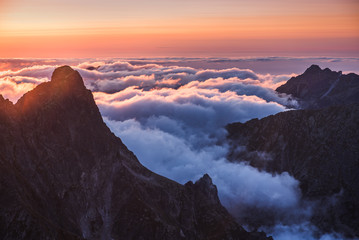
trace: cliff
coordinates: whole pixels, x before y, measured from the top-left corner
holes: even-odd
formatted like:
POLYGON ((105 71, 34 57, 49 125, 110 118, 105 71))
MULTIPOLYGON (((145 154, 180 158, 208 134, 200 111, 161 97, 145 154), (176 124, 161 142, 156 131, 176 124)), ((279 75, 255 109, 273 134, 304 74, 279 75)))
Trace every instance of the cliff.
POLYGON ((231 148, 227 157, 234 162, 245 162, 259 169, 274 173, 287 172, 299 181, 304 200, 312 201, 317 203, 311 221, 323 231, 328 233, 333 231, 341 233, 348 237, 359 237, 359 177, 359 103, 350 105, 313 110, 299 110, 284 112, 258 120, 254 119, 244 123, 234 123, 227 126, 229 143, 231 148))
POLYGON ((79 73, 66 66, 55 69, 50 82, 43 83, 23 96, 15 105, 0 96, 0 239, 266 239, 264 234, 250 234, 240 227, 221 205, 217 195, 217 190, 207 174, 195 183, 190 182, 182 185, 153 173, 141 165, 134 154, 112 133, 104 123, 90 91, 86 89, 79 73))

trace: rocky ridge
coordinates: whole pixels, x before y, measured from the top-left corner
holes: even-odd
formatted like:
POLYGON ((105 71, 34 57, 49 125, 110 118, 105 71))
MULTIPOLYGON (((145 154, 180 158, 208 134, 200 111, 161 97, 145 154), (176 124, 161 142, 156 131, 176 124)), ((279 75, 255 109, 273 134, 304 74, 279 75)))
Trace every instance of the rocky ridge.
POLYGON ((219 201, 216 188, 207 174, 195 183, 190 182, 182 185, 153 173, 141 165, 135 156, 108 128, 104 123, 90 91, 86 89, 79 73, 66 66, 55 69, 51 81, 41 84, 23 96, 15 105, 0 96, 0 239, 267 239, 264 234, 247 232, 236 223, 219 201))
POLYGON ((287 172, 299 181, 304 200, 316 201, 318 203, 312 221, 325 232, 338 232, 343 233, 350 237, 359 237, 359 224, 359 104, 342 107, 335 107, 319 110, 299 110, 284 112, 258 120, 254 119, 244 123, 234 123, 227 126, 231 148, 228 158, 235 162, 246 162, 259 169, 273 173, 287 172))
POLYGON ((332 106, 333 105, 339 105, 355 103, 359 103, 359 75, 353 73, 347 74, 342 74, 341 70, 340 72, 332 71, 328 68, 322 69, 316 65, 312 65, 302 74, 291 78, 283 85, 275 89, 279 93, 291 94, 296 99, 297 99, 302 109, 315 109, 332 106))
POLYGON ((267 171, 273 174, 287 172, 299 181, 304 200, 316 203, 311 221, 325 233, 336 232, 343 233, 346 237, 359 238, 359 129, 359 103, 356 103, 359 94, 356 93, 359 80, 357 75, 353 74, 343 75, 339 72, 334 72, 328 69, 321 70, 318 66, 313 65, 303 74, 291 79, 285 84, 277 89, 278 91, 288 93, 300 100, 301 106, 308 110, 295 110, 284 112, 258 120, 254 119, 244 123, 235 123, 227 125, 230 148, 228 159, 235 162, 245 162, 263 171, 267 171), (339 78, 339 82, 334 82, 339 78))

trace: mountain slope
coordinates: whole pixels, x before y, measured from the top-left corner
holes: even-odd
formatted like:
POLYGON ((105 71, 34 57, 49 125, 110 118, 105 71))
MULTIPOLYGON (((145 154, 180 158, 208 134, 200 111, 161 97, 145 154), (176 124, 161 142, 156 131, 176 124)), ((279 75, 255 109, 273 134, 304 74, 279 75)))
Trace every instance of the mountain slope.
POLYGON ((359 104, 346 105, 348 106, 333 107, 317 110, 298 110, 279 113, 260 120, 256 119, 243 123, 234 123, 227 126, 231 148, 229 155, 230 161, 244 161, 260 169, 275 173, 287 172, 300 181, 300 187, 305 199, 318 202, 312 221, 325 232, 337 231, 352 237, 359 237, 359 129, 359 104), (243 145, 246 150, 240 150, 243 145))
POLYGON ((353 73, 347 74, 342 74, 342 72, 335 72, 327 68, 322 70, 318 65, 312 65, 301 75, 291 78, 283 85, 276 89, 277 92, 282 93, 290 94, 299 101, 301 108, 321 108, 335 105, 339 105, 355 103, 359 103, 359 76, 353 73))
POLYGON ((195 183, 189 182, 184 186, 153 173, 142 166, 132 152, 128 150, 121 140, 112 134, 103 121, 90 91, 85 88, 81 76, 69 67, 65 66, 56 69, 50 82, 41 84, 23 96, 15 105, 0 96, 0 239, 267 239, 263 234, 250 234, 240 227, 221 205, 217 195, 217 191, 208 174, 195 183))

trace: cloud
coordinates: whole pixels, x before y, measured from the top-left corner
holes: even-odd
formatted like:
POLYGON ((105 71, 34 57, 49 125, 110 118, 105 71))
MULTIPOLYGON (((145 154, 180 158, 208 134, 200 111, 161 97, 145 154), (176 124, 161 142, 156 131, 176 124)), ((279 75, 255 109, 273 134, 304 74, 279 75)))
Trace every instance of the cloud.
POLYGON ((232 69, 218 70, 208 70, 198 71, 196 74, 195 80, 203 81, 208 79, 215 78, 221 78, 226 79, 235 77, 241 79, 248 79, 246 78, 257 80, 258 76, 252 71, 248 69, 243 70, 236 68, 230 68, 232 69))
MULTIPOLYGON (((5 66, 13 66, 0 72, 0 93, 14 101, 38 84, 49 80, 55 67, 62 64, 69 64, 80 72, 88 88, 92 90, 97 104, 105 121, 110 128, 137 156, 144 165, 155 172, 180 182, 195 181, 205 173, 209 173, 218 188, 220 199, 230 212, 243 224, 252 229, 261 228, 279 238, 304 236, 302 229, 308 229, 308 239, 315 235, 317 229, 309 224, 309 220, 315 203, 306 202, 302 200, 297 180, 287 174, 274 175, 260 171, 248 165, 229 162, 226 158, 227 150, 225 125, 232 122, 244 122, 254 118, 262 118, 288 109, 284 106, 296 106, 296 102, 288 96, 277 94, 273 89, 296 74, 261 74, 247 68, 241 69, 235 66, 218 69, 209 68, 207 64, 249 62, 257 62, 264 66, 269 63, 284 60, 275 58, 241 59, 234 60, 210 58, 206 59, 193 58, 189 59, 175 58, 155 59, 112 59, 26 60, 0 61, 5 66), (196 63, 205 67, 193 67, 196 63)), ((261 152, 257 154, 270 161, 270 157, 261 152)))
POLYGON ((250 166, 242 164, 230 163, 225 158, 227 151, 227 147, 222 145, 208 144, 200 146, 191 144, 183 137, 182 126, 175 121, 172 121, 168 118, 162 118, 157 123, 161 122, 162 126, 158 128, 149 124, 147 126, 133 119, 122 121, 109 120, 108 118, 103 118, 109 127, 118 135, 120 135, 125 144, 136 153, 140 161, 150 169, 160 174, 180 182, 184 183, 190 180, 194 181, 200 177, 205 173, 209 173, 218 187, 220 196, 223 203, 230 208, 235 208, 243 210, 249 206, 255 206, 260 208, 285 209, 290 209, 298 206, 300 197, 300 192, 298 189, 298 181, 291 177, 285 173, 273 176, 272 174, 261 172, 250 166), (171 133, 164 131, 166 127, 171 128, 171 133))
MULTIPOLYGON (((69 59, 67 63, 77 63, 74 68, 80 72, 84 79, 87 87, 96 92, 116 93, 133 86, 148 91, 152 89, 170 88, 177 89, 193 82, 205 82, 209 83, 213 79, 224 79, 223 84, 216 83, 217 89, 221 91, 234 91, 241 95, 255 95, 269 101, 275 101, 283 105, 288 101, 288 97, 284 96, 277 96, 275 92, 270 90, 282 82, 282 80, 291 76, 287 75, 278 76, 256 74, 252 70, 233 68, 219 70, 209 69, 195 69, 190 67, 170 66, 164 66, 152 63, 150 64, 132 65, 131 63, 120 60, 92 61, 77 62, 80 60, 73 60, 69 59), (228 79, 231 79, 231 88, 228 88, 228 79), (262 96, 258 95, 261 93, 265 94, 262 96)), ((34 61, 17 59, 6 62, 2 62, 14 68, 10 70, 0 72, 0 78, 9 77, 14 77, 27 79, 32 78, 50 79, 53 70, 61 63, 65 63, 65 60, 32 60, 34 61)), ((201 88, 215 88, 207 84, 202 84, 201 88)))
MULTIPOLYGON (((286 205, 291 208, 298 203, 297 181, 286 174, 276 176, 266 173, 261 173, 252 167, 228 162, 225 158, 228 149, 224 143, 226 133, 224 126, 229 123, 237 121, 243 122, 255 118, 260 118, 286 110, 282 103, 288 101, 276 95, 275 91, 260 85, 271 82, 271 76, 263 77, 248 69, 233 68, 220 70, 173 66, 165 66, 154 64, 133 65, 127 62, 112 60, 82 62, 75 67, 85 79, 85 84, 93 90, 96 101, 108 125, 135 153, 143 164, 158 173, 183 183, 197 179, 207 171, 218 185, 222 201, 237 212, 244 211, 239 206, 255 205, 276 209, 280 206, 286 205), (285 204, 279 200, 286 195, 285 204)), ((22 84, 33 84, 29 88, 49 78, 55 66, 49 65, 35 65, 3 73, 2 78, 14 78, 10 81, 13 88, 22 84)))
POLYGON ((94 92, 95 99, 105 120, 108 125, 138 157, 143 164, 155 172, 185 184, 189 180, 194 181, 205 173, 209 173, 218 187, 221 199, 227 208, 241 220, 250 214, 246 209, 256 207, 270 211, 276 221, 279 216, 283 219, 284 213, 298 208, 300 193, 298 189, 298 182, 287 174, 273 176, 268 173, 261 172, 250 166, 228 162, 225 157, 228 151, 225 141, 226 132, 224 126, 229 123, 237 121, 244 122, 253 118, 261 118, 287 109, 280 103, 287 102, 287 98, 280 98, 272 89, 260 86, 265 82, 271 81, 271 77, 262 78, 249 69, 242 70, 234 68, 225 70, 196 70, 192 68, 152 66, 136 69, 126 64, 120 64, 108 69, 103 73, 99 72, 101 68, 92 71, 96 76, 92 86, 99 90, 106 90, 94 92), (101 74, 114 74, 111 80, 103 81, 101 74), (121 73, 128 76, 119 75, 115 76, 119 68, 121 73))
POLYGON ((277 94, 273 89, 283 83, 284 79, 288 79, 295 75, 272 75, 268 74, 264 75, 254 73, 252 70, 234 68, 218 70, 210 69, 200 70, 189 67, 169 66, 164 66, 156 64, 133 65, 127 62, 117 61, 109 63, 101 62, 88 63, 88 62, 80 64, 76 68, 86 80, 87 86, 92 90, 96 92, 114 93, 119 92, 131 87, 136 87, 148 91, 155 89, 172 88, 172 89, 187 88, 196 86, 202 89, 216 89, 223 92, 228 91, 232 91, 240 95, 257 96, 269 102, 276 102, 282 105, 295 106, 296 102, 287 96, 277 94))
POLYGON ((327 233, 321 234, 319 230, 309 222, 307 221, 300 224, 288 225, 278 224, 271 228, 265 228, 259 229, 264 231, 268 234, 274 235, 276 240, 304 240, 302 239, 309 240, 343 240, 347 239, 343 235, 336 233, 327 233))
MULTIPOLYGON (((189 180, 194 181, 205 173, 209 173, 218 187, 221 199, 225 206, 243 223, 251 213, 245 210, 256 207, 261 210, 265 210, 270 213, 274 221, 284 218, 285 212, 293 211, 297 214, 300 196, 298 188, 298 182, 287 174, 273 176, 269 173, 261 172, 250 166, 228 162, 225 157, 228 151, 225 141, 226 132, 224 126, 229 123, 237 121, 244 122, 253 118, 261 118, 285 110, 284 106, 272 101, 267 101, 260 97, 256 96, 256 90, 250 89, 246 93, 251 92, 250 96, 239 92, 239 88, 247 88, 251 85, 242 85, 237 78, 219 78, 203 81, 193 81, 176 89, 168 88, 153 89, 149 91, 135 87, 130 87, 118 92, 111 94, 100 92, 94 93, 96 101, 105 120, 108 125, 138 157, 144 165, 155 172, 185 184, 189 180), (239 85, 238 89, 226 89, 227 86, 239 85)), ((258 80, 245 79, 246 84, 258 83, 258 80)), ((261 86, 254 86, 258 93, 261 86)), ((304 209, 301 214, 306 214, 304 209)))
POLYGON ((293 239, 289 236, 308 236, 312 237, 303 239, 319 239, 312 236, 321 235, 319 231, 309 223, 313 204, 301 201, 301 193, 298 186, 299 182, 286 173, 275 175, 260 171, 248 165, 228 162, 225 157, 228 149, 225 144, 218 144, 208 141, 198 142, 189 140, 183 132, 183 125, 167 117, 155 119, 156 125, 149 121, 145 125, 134 119, 120 121, 110 120, 104 116, 105 122, 116 135, 120 136, 129 149, 135 152, 142 164, 155 172, 184 184, 189 180, 194 181, 200 178, 204 173, 208 173, 212 178, 218 189, 221 202, 239 222, 250 230, 258 229, 264 230, 271 235, 285 239, 293 239), (297 227, 306 223, 311 232, 300 231, 297 227))
POLYGON ((119 92, 126 89, 127 88, 133 86, 137 86, 140 88, 144 88, 144 89, 148 88, 150 89, 154 87, 156 83, 155 76, 153 75, 142 75, 138 76, 132 76, 120 77, 114 80, 109 80, 105 79, 97 82, 96 87, 92 90, 100 90, 107 93, 114 93, 119 92))
POLYGON ((274 102, 278 103, 282 105, 286 105, 297 106, 297 102, 295 100, 291 99, 287 96, 283 95, 278 95, 273 89, 261 86, 262 84, 261 82, 249 79, 241 81, 236 78, 232 78, 226 79, 218 78, 216 79, 210 79, 204 82, 200 82, 194 81, 188 84, 189 87, 195 87, 203 89, 217 89, 222 92, 232 91, 238 94, 238 95, 255 96, 259 97, 268 102, 274 102))
MULTIPOLYGON (((203 141, 204 134, 218 138, 219 132, 223 132, 223 128, 226 124, 237 121, 246 121, 255 118, 260 118, 286 110, 284 106, 273 102, 268 102, 256 96, 237 95, 236 93, 231 91, 221 92, 217 89, 202 89, 194 87, 187 87, 176 89, 163 88, 150 91, 146 91, 132 87, 113 94, 109 94, 100 92, 94 93, 95 99, 100 109, 102 114, 112 120, 123 121, 130 119, 135 119, 141 123, 146 125, 150 123, 154 126, 163 130, 161 117, 166 117, 178 123, 182 128, 187 140, 196 139, 203 139, 197 141, 203 141)), ((165 131, 170 132, 169 128, 165 131)))
POLYGON ((26 77, 45 78, 50 79, 51 75, 55 68, 55 66, 45 65, 40 65, 42 66, 37 65, 36 66, 26 67, 19 70, 10 70, 2 72, 0 72, 0 78, 7 77, 11 77, 15 76, 20 77, 26 77))
POLYGON ((41 80, 32 78, 21 78, 19 79, 15 77, 3 77, 0 82, 0 94, 6 99, 8 99, 14 103, 15 102, 22 96, 26 93, 34 88, 41 80))
POLYGON ((17 71, 26 68, 37 66, 41 66, 45 65, 50 66, 57 66, 66 64, 69 65, 75 65, 80 63, 84 61, 85 60, 75 59, 34 59, 28 58, 24 59, 20 58, 13 58, 9 59, 5 58, 0 58, 0 72, 3 71, 9 70, 13 71, 17 71))
MULTIPOLYGON (((249 230, 263 230, 276 239, 323 239, 334 240, 345 239, 338 233, 323 233, 310 223, 313 209, 317 209, 321 206, 314 202, 303 201, 298 185, 298 181, 286 173, 275 175, 261 171, 248 165, 228 162, 225 157, 228 150, 225 143, 218 144, 211 136, 215 131, 204 132, 192 130, 190 135, 186 134, 186 126, 181 122, 166 116, 150 117, 142 123, 134 119, 129 119, 122 121, 111 120, 104 117, 106 123, 114 133, 120 137, 130 150, 134 151, 141 163, 153 171, 181 183, 185 183, 190 180, 194 181, 198 179, 205 173, 209 173, 218 189, 221 202, 237 220, 249 230)), ((222 139, 217 135, 216 140, 222 139)))

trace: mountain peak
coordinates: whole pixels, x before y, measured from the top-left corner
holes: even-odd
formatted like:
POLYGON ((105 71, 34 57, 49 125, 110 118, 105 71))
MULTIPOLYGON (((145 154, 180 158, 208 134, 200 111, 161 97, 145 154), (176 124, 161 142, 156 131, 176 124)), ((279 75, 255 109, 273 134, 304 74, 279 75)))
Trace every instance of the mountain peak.
POLYGON ((207 174, 207 173, 203 175, 202 178, 200 178, 197 182, 196 180, 196 184, 202 184, 208 187, 211 187, 213 185, 211 177, 207 174))
POLYGON ((206 196, 206 199, 210 199, 211 203, 214 204, 219 204, 219 201, 217 188, 213 183, 211 178, 206 172, 200 179, 196 181, 194 185, 196 189, 197 192, 201 192, 202 193, 206 196))
POLYGON ((307 73, 313 73, 318 72, 322 70, 318 65, 312 64, 314 65, 312 65, 304 72, 307 73))
POLYGON ((0 108, 3 108, 7 106, 11 106, 13 105, 11 101, 7 99, 5 99, 0 93, 0 108))
POLYGON ((17 108, 21 111, 30 112, 35 112, 35 109, 38 109, 50 103, 68 101, 71 99, 72 103, 68 105, 72 105, 74 101, 79 101, 80 99, 84 99, 88 101, 93 101, 90 91, 86 89, 83 79, 79 73, 68 66, 63 66, 56 68, 52 75, 50 82, 46 82, 39 85, 35 88, 22 96, 16 104, 17 108))
POLYGON ((170 239, 178 240, 184 238, 189 239, 267 239, 265 235, 258 237, 247 232, 236 223, 219 201, 216 188, 207 174, 193 185, 184 186, 160 176, 143 167, 133 153, 129 151, 119 138, 112 134, 104 122, 93 98, 91 91, 87 90, 79 73, 68 66, 64 66, 56 69, 50 82, 42 83, 22 97, 14 106, 8 107, 0 101, 0 183, 0 234, 3 239, 170 239))
POLYGON ((52 83, 59 86, 68 85, 66 86, 85 88, 84 83, 80 74, 69 66, 65 65, 60 67, 56 68, 52 75, 51 80, 52 83))
POLYGON ((5 101, 4 97, 0 94, 0 103, 4 102, 5 101))
POLYGON ((300 104, 301 108, 317 108, 336 105, 355 103, 359 102, 359 76, 353 73, 349 74, 342 74, 341 70, 340 72, 333 71, 328 68, 322 69, 317 65, 311 65, 303 74, 290 78, 287 82, 276 89, 277 92, 282 93, 290 94, 297 99, 300 104))

